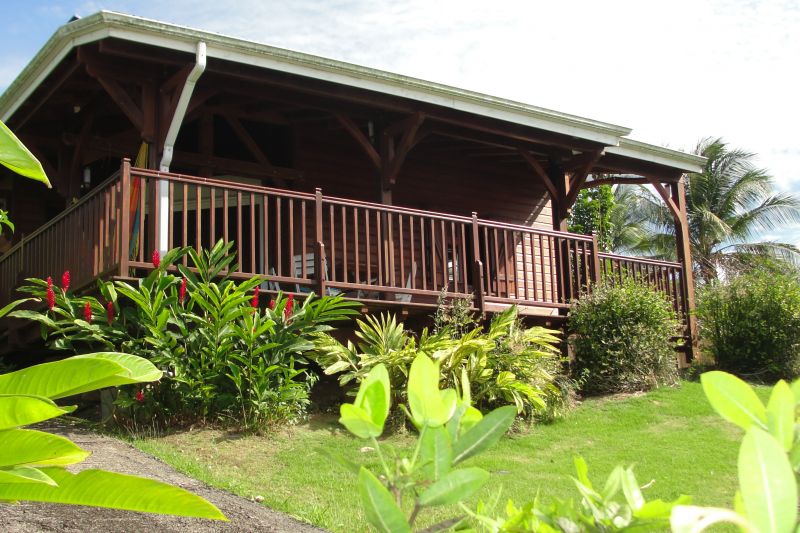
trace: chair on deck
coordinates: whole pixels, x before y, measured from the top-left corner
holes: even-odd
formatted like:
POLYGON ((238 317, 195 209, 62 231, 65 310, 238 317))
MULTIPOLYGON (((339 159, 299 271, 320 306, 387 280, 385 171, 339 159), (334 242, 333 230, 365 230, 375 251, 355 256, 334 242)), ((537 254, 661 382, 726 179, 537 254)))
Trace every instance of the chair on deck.
MULTIPOLYGON (((305 255, 305 272, 307 277, 312 278, 316 275, 315 264, 315 253, 309 253, 305 255)), ((303 255, 293 255, 294 277, 299 278, 303 277, 303 255)), ((295 288, 295 292, 300 293, 310 293, 313 289, 296 283, 295 288)), ((328 296, 336 296, 342 294, 341 290, 329 287, 326 291, 328 296)), ((329 279, 328 276, 327 261, 323 257, 323 276, 326 281, 329 279)))
MULTIPOLYGON (((417 265, 416 262, 412 262, 410 271, 408 274, 405 286, 406 289, 411 289, 413 280, 416 276, 417 265)), ((395 294, 394 297, 395 301, 406 303, 410 303, 412 299, 412 294, 395 294)))

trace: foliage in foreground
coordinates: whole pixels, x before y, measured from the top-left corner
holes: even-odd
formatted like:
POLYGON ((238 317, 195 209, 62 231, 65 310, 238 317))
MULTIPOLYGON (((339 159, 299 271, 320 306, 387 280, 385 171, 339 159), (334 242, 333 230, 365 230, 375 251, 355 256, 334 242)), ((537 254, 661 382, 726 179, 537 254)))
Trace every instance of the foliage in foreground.
POLYGON ((90 454, 66 438, 41 431, 22 428, 71 412, 76 406, 61 407, 54 400, 106 387, 156 381, 163 373, 143 358, 121 353, 93 353, 38 365, 0 376, 0 498, 0 502, 15 502, 21 500, 106 507, 137 511, 225 520, 224 515, 214 506, 205 500, 180 488, 152 480, 94 469, 85 470, 77 474, 69 473, 64 467, 82 462, 90 454))
POLYGON ((571 332, 575 356, 573 373, 582 383, 583 390, 590 394, 639 391, 677 383, 677 371, 674 345, 671 339, 678 333, 678 325, 670 302, 662 295, 634 280, 627 279, 622 282, 604 282, 596 285, 592 291, 574 302, 570 311, 568 325, 571 332))
MULTIPOLYGON (((410 367, 407 388, 408 407, 403 409, 420 433, 413 454, 387 458, 377 438, 382 435, 391 404, 391 387, 387 367, 382 364, 375 365, 361 382, 355 402, 341 405, 341 422, 354 436, 369 440, 380 457, 382 469, 377 475, 365 467, 343 462, 357 474, 359 495, 367 522, 378 531, 386 533, 409 533, 420 512, 428 508, 461 502, 479 490, 489 478, 489 472, 477 467, 456 467, 461 463, 493 446, 512 425, 517 412, 513 406, 500 407, 484 416, 470 404, 469 387, 465 380, 461 395, 454 388, 439 390, 440 371, 437 364, 424 354, 416 356, 410 367), (410 506, 411 510, 407 517, 403 510, 410 506)), ((463 515, 440 522, 427 530, 434 531, 449 529, 462 521, 463 515)))
POLYGON ((430 334, 427 329, 417 338, 391 315, 369 316, 357 321, 357 343, 349 342, 343 344, 330 335, 318 335, 313 356, 329 375, 338 374, 341 386, 363 381, 372 369, 380 364, 386 367, 392 388, 398 395, 398 401, 402 401, 412 361, 420 354, 428 356, 439 365, 443 386, 460 389, 469 383, 472 400, 481 410, 512 403, 519 414, 528 417, 547 408, 549 403, 561 401, 560 390, 553 384, 561 368, 561 357, 558 348, 558 332, 540 327, 525 328, 520 322, 515 306, 494 316, 486 332, 477 324, 468 328, 462 335, 445 328, 430 334))
POLYGON ((60 288, 53 285, 51 280, 27 279, 29 284, 19 290, 50 302, 45 312, 17 311, 14 316, 39 321, 50 347, 80 352, 99 348, 137 353, 152 362, 168 376, 156 385, 121 392, 116 402, 133 418, 124 423, 142 422, 168 424, 207 419, 225 419, 255 430, 276 421, 294 421, 304 415, 314 377, 305 366, 304 354, 313 347, 312 337, 333 328, 329 324, 354 315, 354 304, 337 297, 316 297, 311 293, 301 303, 281 293, 266 306, 259 298, 259 287, 264 280, 258 277, 238 282, 228 276, 236 270, 230 244, 220 241, 210 250, 199 253, 192 248, 171 250, 162 259, 154 253, 153 271, 133 285, 123 281, 98 283, 101 297, 76 296, 70 292, 67 272, 60 288), (179 263, 183 255, 188 255, 188 266, 179 263), (178 276, 169 268, 177 266, 178 276))
POLYGON ((772 270, 756 270, 743 274, 723 283, 710 284, 700 290, 698 301, 698 314, 704 346, 715 362, 718 368, 742 376, 768 381, 780 378, 790 379, 800 375, 800 278, 795 274, 787 274, 772 270))

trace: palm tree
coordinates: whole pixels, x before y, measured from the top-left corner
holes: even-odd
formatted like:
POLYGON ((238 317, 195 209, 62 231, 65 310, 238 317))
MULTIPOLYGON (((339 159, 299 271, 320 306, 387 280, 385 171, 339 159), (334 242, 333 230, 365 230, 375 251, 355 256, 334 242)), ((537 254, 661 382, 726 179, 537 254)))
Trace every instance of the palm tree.
MULTIPOLYGON (((705 138, 699 142, 694 152, 708 158, 702 172, 687 174, 686 201, 692 257, 699 280, 706 282, 717 279, 719 272, 733 267, 743 259, 754 256, 769 256, 789 261, 796 264, 800 263, 800 249, 791 244, 758 240, 761 233, 786 224, 800 221, 800 200, 789 194, 775 193, 771 176, 763 169, 756 168, 751 161, 755 154, 738 149, 730 149, 721 138, 705 138)), ((649 190, 639 196, 650 221, 647 242, 652 255, 673 260, 676 254, 673 216, 660 200, 649 190)))
POLYGON ((647 225, 647 209, 642 209, 643 200, 639 191, 640 187, 629 185, 616 185, 613 190, 614 201, 610 216, 608 241, 612 252, 620 254, 635 254, 641 252, 643 248, 642 244, 648 238, 647 225))

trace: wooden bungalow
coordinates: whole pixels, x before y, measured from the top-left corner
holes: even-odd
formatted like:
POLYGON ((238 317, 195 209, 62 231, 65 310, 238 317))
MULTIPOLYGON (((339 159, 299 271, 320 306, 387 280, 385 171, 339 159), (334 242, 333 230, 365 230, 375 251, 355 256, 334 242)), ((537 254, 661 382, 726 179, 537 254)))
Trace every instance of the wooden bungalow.
POLYGON ((694 339, 692 284, 682 174, 700 170, 703 158, 627 139, 630 129, 421 80, 161 22, 105 11, 62 25, 0 98, 0 116, 41 160, 54 185, 52 191, 5 174, 0 181, 0 199, 18 225, 12 241, 1 243, 0 300, 9 301, 22 276, 47 276, 71 269, 74 286, 90 286, 98 276, 128 278, 148 271, 152 250, 182 246, 208 247, 219 239, 234 241, 240 258, 237 276, 268 275, 263 289, 344 294, 370 306, 429 312, 443 288, 449 295, 471 298, 475 309, 487 314, 517 303, 523 313, 556 323, 573 298, 603 276, 637 276, 672 298, 677 313, 685 319, 687 339, 694 339), (674 212, 679 263, 601 254, 593 237, 567 233, 566 221, 580 189, 606 183, 650 183, 674 212))

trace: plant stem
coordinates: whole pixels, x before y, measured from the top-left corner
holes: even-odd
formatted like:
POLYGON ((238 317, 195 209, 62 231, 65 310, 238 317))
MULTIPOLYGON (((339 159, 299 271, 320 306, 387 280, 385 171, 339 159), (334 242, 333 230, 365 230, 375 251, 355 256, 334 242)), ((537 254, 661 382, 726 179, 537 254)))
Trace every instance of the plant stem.
POLYGON ((381 450, 379 443, 375 437, 371 437, 371 441, 373 444, 379 457, 381 463, 387 478, 391 482, 392 478, 392 474, 389 469, 381 450))
POLYGON ((419 435, 412 460, 411 465, 412 470, 415 470, 417 460, 421 449, 421 444, 422 444, 426 429, 427 429, 427 425, 423 425, 419 435))

